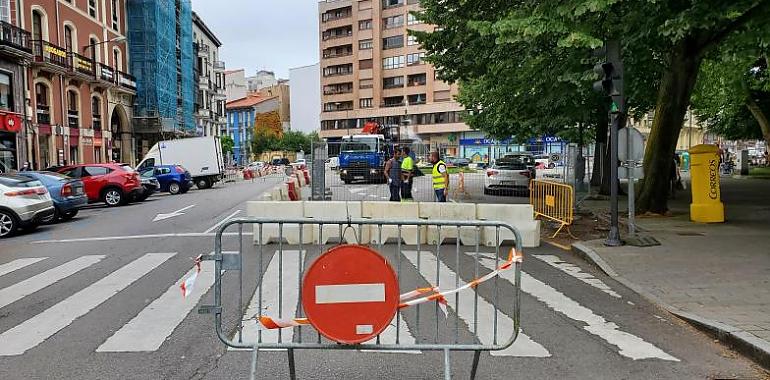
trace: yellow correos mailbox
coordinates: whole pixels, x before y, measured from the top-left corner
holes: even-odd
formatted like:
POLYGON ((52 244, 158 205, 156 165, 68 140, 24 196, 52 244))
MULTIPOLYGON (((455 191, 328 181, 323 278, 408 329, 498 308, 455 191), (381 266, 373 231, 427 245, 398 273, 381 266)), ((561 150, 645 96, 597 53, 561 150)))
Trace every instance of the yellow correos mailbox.
POLYGON ((692 202, 690 208, 691 220, 695 222, 710 223, 719 223, 724 222, 724 206, 721 200, 719 169, 719 148, 714 145, 703 144, 692 147, 689 151, 691 159, 691 166, 690 170, 691 180, 692 202))

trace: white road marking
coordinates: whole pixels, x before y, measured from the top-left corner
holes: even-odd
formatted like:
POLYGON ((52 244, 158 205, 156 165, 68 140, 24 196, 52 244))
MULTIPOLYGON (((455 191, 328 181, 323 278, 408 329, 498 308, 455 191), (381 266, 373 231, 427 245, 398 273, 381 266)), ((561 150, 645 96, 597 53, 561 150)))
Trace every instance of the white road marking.
MULTIPOLYGON (((48 240, 34 241, 30 244, 48 244, 69 243, 92 242, 112 241, 129 240, 154 239, 173 237, 189 237, 193 238, 200 237, 215 237, 216 233, 167 233, 163 234, 130 235, 122 236, 96 237, 53 240, 48 240)), ((238 232, 229 232, 227 233, 223 233, 222 236, 238 236, 238 232)), ((252 232, 244 232, 242 236, 252 236, 252 232)))
MULTIPOLYGON (((548 350, 520 331, 517 339, 511 346, 504 350, 490 352, 494 356, 547 357, 551 356, 548 350)), ((495 307, 479 295, 478 300, 478 311, 477 337, 482 344, 491 345, 494 341, 494 334, 493 323, 495 307)), ((469 331, 473 332, 474 312, 473 292, 460 294, 459 306, 455 304, 455 297, 448 297, 447 302, 449 308, 455 310, 460 319, 467 324, 469 331)), ((420 255, 420 273, 431 285, 436 278, 436 271, 437 257, 431 252, 423 251, 420 255)), ((497 344, 503 344, 505 340, 512 336, 514 332, 514 324, 512 319, 498 309, 497 314, 498 327, 497 332, 497 344)), ((439 262, 440 284, 455 284, 455 273, 443 263, 439 262)), ((417 268, 417 251, 403 251, 404 256, 417 268)), ((462 286, 466 283, 460 280, 458 285, 462 286)))
MULTIPOLYGON (((583 328, 590 333, 619 348, 619 354, 635 360, 653 358, 671 361, 679 361, 679 360, 639 337, 620 330, 616 324, 607 320, 553 288, 522 271, 521 276, 521 290, 544 303, 550 308, 573 320, 587 323, 583 328)), ((502 271, 500 277, 514 284, 514 270, 502 271)), ((495 269, 495 263, 493 259, 481 258, 480 263, 489 269, 495 269)))
POLYGON ((97 352, 146 352, 158 350, 167 338, 172 334, 174 330, 197 304, 202 296, 210 289, 214 282, 214 261, 203 261, 201 265, 201 269, 191 293, 187 297, 183 297, 180 285, 198 269, 194 267, 168 289, 165 293, 155 300, 96 349, 97 352))
POLYGON ((8 263, 0 265, 0 276, 6 275, 15 271, 43 260, 48 257, 43 257, 41 258, 28 258, 18 259, 8 263))
POLYGON ((590 285, 615 298, 622 298, 621 295, 614 291, 607 285, 599 279, 588 273, 582 271, 580 267, 564 261, 556 255, 531 255, 534 257, 541 260, 558 269, 580 280, 585 283, 590 285))
POLYGON ((204 233, 211 233, 236 215, 243 211, 241 210, 236 210, 236 211, 205 231, 204 233))
POLYGON ((78 258, 51 269, 8 287, 0 290, 0 308, 6 306, 55 283, 88 267, 102 260, 106 256, 102 255, 91 255, 78 258))
POLYGON ((179 216, 184 215, 186 211, 196 206, 194 205, 190 205, 179 210, 169 213, 164 214, 162 213, 157 214, 153 221, 154 222, 160 221, 172 218, 179 216))
MULTIPOLYGON (((268 265, 261 282, 255 290, 254 294, 243 317, 243 323, 242 338, 244 343, 257 343, 261 332, 261 343, 278 343, 280 330, 280 342, 293 342, 294 329, 285 329, 265 330, 254 317, 260 315, 259 292, 262 291, 261 315, 277 318, 287 319, 296 318, 299 295, 298 281, 300 250, 284 250, 282 261, 282 290, 281 294, 282 298, 281 310, 279 314, 279 252, 275 252, 268 265)), ((237 332, 232 340, 237 341, 238 337, 237 332)))
POLYGON ((0 356, 20 355, 43 342, 70 324, 76 319, 84 315, 136 281, 175 255, 177 253, 149 253, 124 266, 93 284, 26 321, 0 334, 0 339, 3 343, 0 347, 0 356))
MULTIPOLYGON (((416 339, 412 334, 406 322, 405 322, 403 314, 398 313, 393 319, 386 329, 379 334, 380 344, 396 344, 397 333, 396 328, 396 319, 398 319, 399 326, 398 337, 398 344, 402 344, 407 345, 416 343, 416 339)), ((377 350, 376 347, 377 337, 361 344, 366 345, 376 345, 371 349, 363 349, 359 351, 363 352, 394 353, 422 354, 422 351, 416 350, 408 351, 410 350, 377 350)))

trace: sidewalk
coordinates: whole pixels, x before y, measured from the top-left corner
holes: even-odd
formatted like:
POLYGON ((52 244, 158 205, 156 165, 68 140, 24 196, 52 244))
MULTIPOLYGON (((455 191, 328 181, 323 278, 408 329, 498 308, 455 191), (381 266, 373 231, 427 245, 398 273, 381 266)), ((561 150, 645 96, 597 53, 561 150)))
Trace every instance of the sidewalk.
MULTIPOLYGON (((577 243, 572 248, 619 281, 677 315, 701 327, 712 331, 725 342, 734 346, 770 369, 770 180, 726 178, 722 177, 722 198, 725 205, 727 222, 723 224, 697 224, 689 221, 690 190, 680 193, 678 199, 670 202, 672 217, 637 217, 637 226, 662 242, 660 246, 642 248, 627 246, 616 248, 605 247, 600 240, 577 243)), ((589 201, 583 206, 601 214, 607 211, 609 201, 589 201)), ((624 197, 621 210, 626 210, 624 197)), ((628 230, 621 228, 621 236, 628 230)))

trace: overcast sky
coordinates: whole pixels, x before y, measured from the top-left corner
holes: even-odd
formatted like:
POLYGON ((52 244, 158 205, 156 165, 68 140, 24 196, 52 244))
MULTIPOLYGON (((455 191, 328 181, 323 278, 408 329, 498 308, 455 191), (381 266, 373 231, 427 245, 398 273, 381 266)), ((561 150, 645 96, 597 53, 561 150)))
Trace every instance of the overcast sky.
POLYGON ((281 78, 288 78, 290 68, 315 64, 319 61, 317 0, 192 0, 193 9, 204 21, 223 44, 220 50, 220 55, 224 61, 228 70, 242 68, 246 69, 246 76, 254 75, 257 70, 262 69, 272 70, 281 78))

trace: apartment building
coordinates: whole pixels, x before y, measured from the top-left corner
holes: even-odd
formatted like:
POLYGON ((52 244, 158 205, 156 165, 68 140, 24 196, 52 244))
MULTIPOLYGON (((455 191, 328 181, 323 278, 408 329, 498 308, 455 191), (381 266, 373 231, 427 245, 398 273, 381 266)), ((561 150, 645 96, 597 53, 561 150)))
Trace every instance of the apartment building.
POLYGON ((426 143, 437 144, 457 143, 471 129, 462 122, 460 115, 463 107, 453 100, 458 88, 436 79, 435 69, 424 61, 425 53, 415 39, 407 34, 407 30, 432 30, 433 26, 420 23, 410 12, 420 9, 418 0, 328 0, 319 2, 321 93, 321 137, 334 140, 346 135, 360 132, 366 122, 375 121, 386 127, 398 129, 402 139, 419 139, 426 143))
POLYGON ((21 168, 27 159, 26 142, 27 110, 25 104, 26 81, 25 64, 32 60, 31 33, 22 29, 18 12, 11 11, 12 4, 10 0, 0 0, 0 173, 4 173, 21 168))
POLYGON ((80 1, 68 0, 46 1, 25 1, 19 8, 23 28, 31 32, 32 59, 27 71, 29 94, 31 128, 27 130, 26 142, 28 159, 36 169, 67 163, 89 163, 131 159, 131 150, 124 152, 123 148, 132 144, 130 119, 136 86, 135 78, 127 73, 125 0, 99 1, 80 1))
POLYGON ((223 45, 196 12, 192 12, 194 51, 196 55, 195 74, 198 83, 195 107, 195 116, 198 136, 217 136, 226 132, 225 105, 227 97, 225 86, 225 63, 220 60, 219 48, 223 45))

